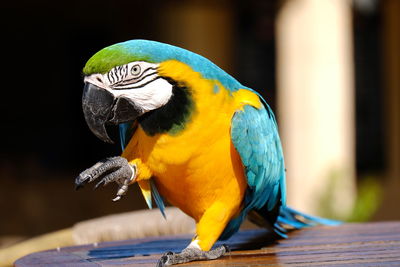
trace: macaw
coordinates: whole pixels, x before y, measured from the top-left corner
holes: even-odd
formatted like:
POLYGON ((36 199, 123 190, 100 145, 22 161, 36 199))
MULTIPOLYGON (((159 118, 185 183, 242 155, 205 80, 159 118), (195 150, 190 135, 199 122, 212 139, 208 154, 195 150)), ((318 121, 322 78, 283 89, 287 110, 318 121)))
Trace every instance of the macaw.
POLYGON ((268 104, 257 92, 245 86, 207 59, 187 50, 159 42, 144 40, 131 40, 106 47, 95 54, 87 61, 83 70, 84 78, 84 88, 82 100, 83 113, 89 127, 94 134, 105 142, 113 142, 107 133, 105 126, 109 124, 118 125, 123 150, 122 155, 105 159, 80 174, 75 181, 77 188, 98 179, 97 187, 115 181, 119 186, 115 202, 125 194, 130 184, 138 183, 148 206, 152 208, 152 196, 163 214, 164 199, 196 220, 196 234, 188 246, 180 253, 165 253, 157 265, 162 266, 197 260, 214 259, 226 254, 228 248, 224 246, 211 249, 218 239, 226 239, 237 232, 246 215, 259 225, 268 227, 284 238, 288 229, 305 227, 319 223, 335 225, 334 221, 308 216, 286 206, 286 195, 284 159, 275 116, 268 104))

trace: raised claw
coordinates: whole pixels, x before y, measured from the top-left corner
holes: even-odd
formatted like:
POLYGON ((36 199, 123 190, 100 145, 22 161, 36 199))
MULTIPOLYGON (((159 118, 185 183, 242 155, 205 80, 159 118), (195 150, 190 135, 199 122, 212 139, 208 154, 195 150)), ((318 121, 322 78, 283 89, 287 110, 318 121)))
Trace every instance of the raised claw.
POLYGON ((77 190, 81 188, 86 184, 91 182, 98 177, 98 173, 97 169, 103 164, 104 164, 105 160, 103 160, 98 162, 91 167, 80 173, 78 177, 75 180, 75 189, 77 190))
POLYGON ((93 182, 95 180, 100 179, 100 181, 95 185, 95 189, 102 185, 104 186, 111 182, 116 182, 119 186, 116 198, 112 199, 115 201, 119 200, 128 190, 128 186, 136 176, 137 172, 136 170, 136 166, 129 164, 125 158, 121 157, 115 157, 111 158, 108 158, 97 163, 91 167, 84 171, 75 179, 75 184, 77 190, 82 187, 87 183, 93 182))
POLYGON ((119 189, 118 189, 116 197, 113 200, 114 202, 120 200, 123 195, 125 195, 128 189, 128 186, 130 183, 135 177, 137 172, 136 167, 135 165, 128 165, 132 168, 132 172, 135 174, 130 177, 132 178, 126 179, 122 182, 124 183, 119 185, 119 189))

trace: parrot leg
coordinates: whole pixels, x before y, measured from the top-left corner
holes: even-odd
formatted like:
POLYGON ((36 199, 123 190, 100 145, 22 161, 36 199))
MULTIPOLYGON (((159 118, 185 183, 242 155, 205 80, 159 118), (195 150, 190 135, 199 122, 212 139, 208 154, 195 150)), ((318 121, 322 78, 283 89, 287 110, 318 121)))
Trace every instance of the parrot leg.
POLYGON ((116 196, 112 201, 117 201, 126 193, 128 189, 128 185, 133 181, 137 174, 136 165, 130 165, 126 159, 118 156, 102 160, 86 170, 80 173, 78 177, 75 180, 76 189, 83 187, 86 183, 90 183, 97 179, 101 180, 95 185, 95 189, 101 185, 105 186, 111 182, 116 182, 119 187, 116 196))
POLYGON ((234 213, 234 209, 230 209, 229 203, 217 202, 208 208, 197 224, 196 229, 197 234, 188 247, 184 249, 181 253, 175 253, 169 252, 162 256, 158 263, 158 267, 199 260, 210 260, 219 258, 229 251, 228 246, 223 245, 212 250, 210 250, 224 229, 226 225, 234 213))
POLYGON ((171 265, 183 263, 198 260, 211 260, 216 259, 224 255, 230 249, 225 245, 221 246, 209 251, 202 251, 201 249, 194 247, 190 247, 190 246, 185 249, 180 253, 167 252, 162 256, 157 265, 157 267, 161 267, 171 265))

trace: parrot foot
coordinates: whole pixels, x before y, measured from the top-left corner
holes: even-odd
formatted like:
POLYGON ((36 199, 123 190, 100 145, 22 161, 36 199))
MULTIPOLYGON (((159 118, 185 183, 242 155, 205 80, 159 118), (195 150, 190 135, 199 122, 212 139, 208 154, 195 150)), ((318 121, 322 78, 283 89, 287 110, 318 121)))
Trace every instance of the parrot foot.
POLYGON ((125 195, 128 189, 128 186, 137 175, 136 165, 130 165, 125 158, 119 156, 105 159, 97 163, 91 167, 80 173, 78 177, 75 180, 76 189, 83 187, 86 183, 90 183, 95 180, 100 178, 100 181, 95 185, 95 189, 101 185, 105 186, 111 182, 116 182, 119 187, 116 196, 112 201, 118 201, 124 195, 125 195))
POLYGON ((161 257, 157 264, 157 267, 161 267, 193 261, 202 260, 211 260, 216 259, 226 254, 225 253, 230 251, 227 245, 223 245, 221 246, 209 251, 203 251, 197 248, 190 247, 186 248, 180 253, 167 252, 161 257))

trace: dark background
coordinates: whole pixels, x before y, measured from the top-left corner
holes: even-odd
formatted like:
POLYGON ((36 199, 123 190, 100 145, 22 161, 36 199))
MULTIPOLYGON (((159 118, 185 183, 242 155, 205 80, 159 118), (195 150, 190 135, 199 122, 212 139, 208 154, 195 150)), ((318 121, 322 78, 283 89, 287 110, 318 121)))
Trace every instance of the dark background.
MULTIPOLYGON (((2 37, 1 46, 1 97, 0 206, 0 235, 21 235, 30 236, 70 226, 79 221, 107 214, 122 212, 145 207, 145 203, 136 187, 132 187, 124 199, 116 203, 111 202, 116 188, 112 186, 94 192, 89 188, 74 192, 74 178, 83 170, 106 156, 117 155, 121 152, 118 145, 110 145, 103 143, 92 134, 87 127, 81 110, 82 76, 81 71, 86 61, 98 50, 114 43, 131 39, 150 39, 190 48, 181 38, 181 33, 197 35, 183 24, 165 29, 166 20, 174 20, 173 10, 180 8, 181 1, 60 1, 41 0, 37 1, 3 1, 0 16, 2 37)), ((198 51, 220 65, 229 62, 228 71, 244 84, 261 92, 274 109, 275 105, 275 43, 274 20, 281 1, 191 1, 191 10, 204 8, 225 10, 232 19, 230 23, 232 40, 229 50, 233 52, 230 60, 209 54, 205 51, 198 51)), ((378 5, 371 13, 365 13, 355 10, 355 46, 357 109, 357 173, 379 172, 385 169, 382 130, 382 121, 380 53, 380 10, 378 5)), ((213 34, 226 34, 218 31, 218 25, 210 25, 216 29, 204 29, 210 32, 207 42, 213 42, 213 34)))

